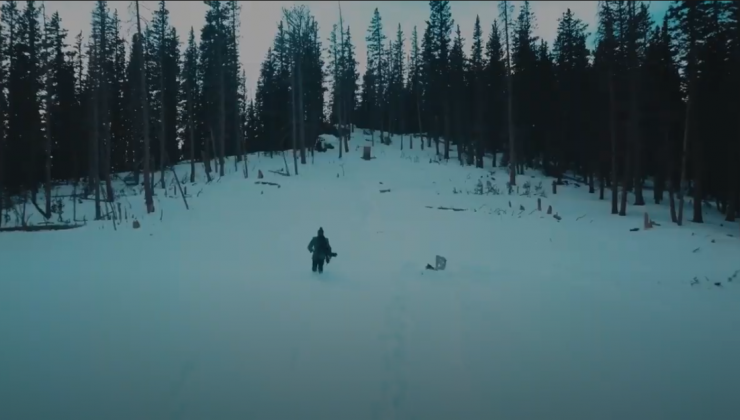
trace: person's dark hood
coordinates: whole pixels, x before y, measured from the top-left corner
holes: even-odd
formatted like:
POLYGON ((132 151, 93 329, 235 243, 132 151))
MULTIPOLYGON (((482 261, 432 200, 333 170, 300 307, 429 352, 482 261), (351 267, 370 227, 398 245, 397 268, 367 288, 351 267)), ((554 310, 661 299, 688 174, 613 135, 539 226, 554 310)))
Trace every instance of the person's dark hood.
POLYGON ((323 228, 320 227, 318 231, 318 235, 319 237, 323 237, 324 236, 324 232, 323 228))

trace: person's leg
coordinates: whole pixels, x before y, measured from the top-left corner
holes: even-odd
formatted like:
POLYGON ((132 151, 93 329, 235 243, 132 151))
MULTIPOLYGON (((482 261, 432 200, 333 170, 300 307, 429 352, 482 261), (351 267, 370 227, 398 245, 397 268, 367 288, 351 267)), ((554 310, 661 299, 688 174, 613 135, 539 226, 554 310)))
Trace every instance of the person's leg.
POLYGON ((319 262, 315 259, 312 259, 312 271, 315 272, 317 271, 318 263, 319 262))
POLYGON ((323 259, 318 261, 318 272, 321 273, 323 272, 324 261, 323 259))

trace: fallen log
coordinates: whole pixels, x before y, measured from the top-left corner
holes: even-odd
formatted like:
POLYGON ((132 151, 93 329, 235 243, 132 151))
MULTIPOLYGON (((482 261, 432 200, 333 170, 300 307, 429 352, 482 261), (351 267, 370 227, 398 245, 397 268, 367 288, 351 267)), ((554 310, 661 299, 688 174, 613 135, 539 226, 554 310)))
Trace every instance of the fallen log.
POLYGON ((428 208, 442 210, 448 210, 458 212, 462 211, 466 211, 469 209, 458 208, 450 207, 446 207, 440 206, 435 208, 430 206, 425 206, 428 208))
POLYGON ((268 172, 276 174, 283 176, 287 176, 285 177, 291 176, 285 173, 286 172, 272 170, 268 170, 268 172))
POLYGON ((0 228, 0 232, 32 232, 49 231, 68 230, 84 226, 84 224, 79 224, 57 225, 48 224, 46 225, 34 225, 26 226, 10 227, 6 227, 0 228))
POLYGON ((277 186, 279 189, 281 186, 282 185, 273 182, 261 181, 256 181, 255 184, 259 184, 266 185, 277 186))

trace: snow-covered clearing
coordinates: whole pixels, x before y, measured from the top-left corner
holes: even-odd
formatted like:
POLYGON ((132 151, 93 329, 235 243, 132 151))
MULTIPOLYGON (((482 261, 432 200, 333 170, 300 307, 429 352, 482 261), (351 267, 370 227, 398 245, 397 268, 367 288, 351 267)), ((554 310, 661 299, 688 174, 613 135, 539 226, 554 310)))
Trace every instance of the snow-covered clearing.
MULTIPOLYGON (((283 168, 283 159, 251 156, 249 180, 227 163, 229 174, 218 182, 187 184, 190 210, 186 212, 180 196, 157 188, 156 213, 145 217, 143 195, 122 199, 127 219, 114 231, 112 221, 92 222, 92 201, 78 204, 78 217, 89 220, 85 227, 65 231, 0 233, 0 419, 26 419, 527 419, 740 419, 740 274, 738 225, 723 226, 711 210, 705 225, 671 225, 666 207, 647 205, 651 218, 662 225, 648 231, 629 232, 642 224, 643 210, 630 206, 627 218, 609 215, 609 204, 582 186, 563 186, 552 196, 550 182, 533 172, 519 177, 518 184, 531 183, 533 196, 507 195, 505 169, 496 169, 492 175, 502 195, 473 195, 479 177, 491 180, 489 159, 485 170, 449 163, 429 163, 434 149, 399 151, 398 136, 390 146, 375 145, 373 161, 360 160, 363 135, 355 132, 349 155, 339 162, 336 149, 316 154, 315 163, 300 166, 300 176, 285 177, 267 171, 283 168), (307 244, 321 225, 338 254, 320 275, 311 272, 307 244), (535 186, 541 182, 547 197, 542 199, 543 211, 551 204, 561 221, 536 210, 535 186), (439 253, 448 259, 446 271, 423 270, 439 253), (255 183, 259 169, 280 187, 255 183), (140 230, 131 228, 132 215, 142 222, 140 230), (461 208, 467 211, 438 211, 439 206, 461 208)), ((187 164, 176 170, 186 180, 187 164)), ((71 218, 71 201, 62 217, 71 218)))

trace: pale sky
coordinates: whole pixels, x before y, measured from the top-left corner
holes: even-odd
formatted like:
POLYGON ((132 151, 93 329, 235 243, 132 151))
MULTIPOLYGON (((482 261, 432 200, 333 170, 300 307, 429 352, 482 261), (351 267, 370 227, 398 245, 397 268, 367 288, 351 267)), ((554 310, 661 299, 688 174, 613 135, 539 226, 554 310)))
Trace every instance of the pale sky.
MULTIPOLYGON (((339 22, 338 1, 310 1, 302 2, 280 1, 243 1, 241 5, 240 56, 243 67, 246 72, 249 97, 253 96, 261 63, 276 34, 276 26, 282 15, 281 8, 297 4, 306 4, 319 23, 320 36, 324 47, 328 46, 328 38, 333 24, 339 22)), ((397 27, 400 22, 408 44, 413 26, 417 26, 420 39, 429 15, 429 5, 427 1, 341 1, 344 23, 350 26, 360 66, 360 74, 364 73, 366 53, 365 35, 374 9, 378 8, 382 18, 386 36, 395 38, 397 27)), ((557 27, 557 19, 569 8, 581 19, 589 25, 589 32, 595 31, 597 1, 533 1, 531 4, 537 19, 536 35, 551 43, 554 39, 557 27)), ((451 1, 452 15, 466 41, 466 52, 468 52, 476 15, 480 16, 485 39, 488 35, 493 21, 498 15, 497 1, 451 1)), ((82 30, 85 37, 89 32, 94 1, 54 1, 45 3, 49 13, 59 11, 64 26, 69 32, 69 44, 73 42, 75 35, 82 30)), ((187 34, 192 26, 198 40, 207 7, 202 1, 168 1, 167 6, 170 12, 171 22, 178 32, 183 45, 187 40, 187 34)), ((109 1, 109 8, 118 10, 123 23, 123 30, 128 41, 135 30, 133 2, 121 1, 109 1)), ((650 7, 656 19, 661 19, 670 2, 664 1, 652 1, 650 7)), ((154 1, 141 1, 140 7, 143 18, 149 18, 158 3, 154 1)), ((517 10, 520 2, 514 1, 517 10)))

